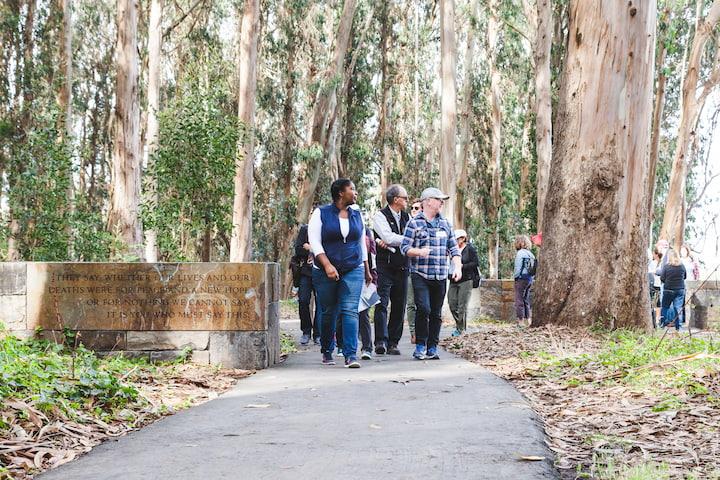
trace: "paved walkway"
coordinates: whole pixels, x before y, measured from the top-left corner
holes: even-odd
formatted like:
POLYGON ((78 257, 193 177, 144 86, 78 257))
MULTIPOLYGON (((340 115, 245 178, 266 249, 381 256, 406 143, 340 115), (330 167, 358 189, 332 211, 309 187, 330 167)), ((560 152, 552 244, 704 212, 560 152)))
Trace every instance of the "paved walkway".
POLYGON ((103 444, 76 461, 37 477, 42 480, 123 479, 193 479, 313 479, 318 478, 399 479, 556 479, 541 429, 526 402, 509 384, 477 366, 443 352, 440 361, 416 361, 411 358, 411 345, 404 339, 401 357, 382 356, 365 362, 360 370, 322 366, 318 347, 311 347, 291 356, 284 364, 240 381, 236 388, 215 400, 164 419, 137 432, 103 444), (520 461, 519 456, 543 456, 547 461, 535 462, 520 461))

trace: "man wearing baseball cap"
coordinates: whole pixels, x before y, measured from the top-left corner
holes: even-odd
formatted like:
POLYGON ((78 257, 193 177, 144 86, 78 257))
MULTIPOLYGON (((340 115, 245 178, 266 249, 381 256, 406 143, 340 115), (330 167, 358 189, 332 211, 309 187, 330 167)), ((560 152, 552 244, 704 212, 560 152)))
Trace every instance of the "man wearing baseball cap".
POLYGON ((437 349, 442 319, 441 314, 446 291, 446 285, 449 272, 448 253, 453 264, 452 280, 458 281, 462 275, 462 267, 460 253, 452 226, 440 213, 443 203, 450 197, 437 188, 432 187, 424 190, 421 195, 422 211, 407 224, 400 249, 403 255, 410 257, 410 270, 417 309, 415 322, 416 348, 413 357, 419 360, 428 359, 439 359, 437 349))

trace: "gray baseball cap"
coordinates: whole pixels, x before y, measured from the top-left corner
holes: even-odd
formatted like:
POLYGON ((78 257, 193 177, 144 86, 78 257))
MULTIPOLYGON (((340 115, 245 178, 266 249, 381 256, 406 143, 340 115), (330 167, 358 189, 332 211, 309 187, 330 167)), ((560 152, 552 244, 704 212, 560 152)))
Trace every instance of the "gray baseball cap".
POLYGON ((421 194, 421 200, 425 200, 431 198, 446 200, 446 199, 451 198, 439 189, 434 187, 430 187, 423 190, 421 194))

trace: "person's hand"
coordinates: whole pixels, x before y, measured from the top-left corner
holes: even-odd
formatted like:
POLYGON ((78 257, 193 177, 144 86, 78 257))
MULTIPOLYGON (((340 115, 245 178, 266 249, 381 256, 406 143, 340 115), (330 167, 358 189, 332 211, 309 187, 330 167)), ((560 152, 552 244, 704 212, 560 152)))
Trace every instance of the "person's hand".
POLYGON ((376 244, 381 248, 386 249, 388 248, 388 244, 381 239, 379 238, 377 239, 376 240, 376 244))
POLYGON ((372 276, 370 272, 369 272, 366 268, 364 272, 365 276, 365 284, 368 285, 371 283, 372 283, 372 276))
POLYGON ((328 264, 325 268, 325 272, 328 278, 335 281, 339 281, 340 276, 336 269, 332 264, 328 263, 328 264))
POLYGON ((303 248, 307 251, 310 251, 311 248, 310 244, 306 242, 306 243, 303 244, 303 248))
POLYGON ((423 248, 418 248, 417 251, 417 256, 423 258, 429 257, 431 252, 431 250, 429 247, 425 247, 423 248))
POLYGON ((462 277, 462 271, 457 269, 452 273, 452 277, 453 281, 458 282, 462 277))

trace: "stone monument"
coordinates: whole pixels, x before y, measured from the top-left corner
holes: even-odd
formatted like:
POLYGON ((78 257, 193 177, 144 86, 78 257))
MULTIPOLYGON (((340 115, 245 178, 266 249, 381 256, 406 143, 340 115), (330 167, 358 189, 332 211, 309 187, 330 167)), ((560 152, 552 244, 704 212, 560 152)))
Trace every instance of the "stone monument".
POLYGON ((0 264, 0 319, 10 331, 20 336, 40 335, 48 339, 64 341, 63 329, 68 329, 78 334, 78 342, 104 355, 122 354, 136 357, 140 356, 155 360, 169 360, 189 351, 193 361, 242 368, 264 368, 277 363, 279 356, 279 268, 275 263, 41 263, 20 262, 0 264))

